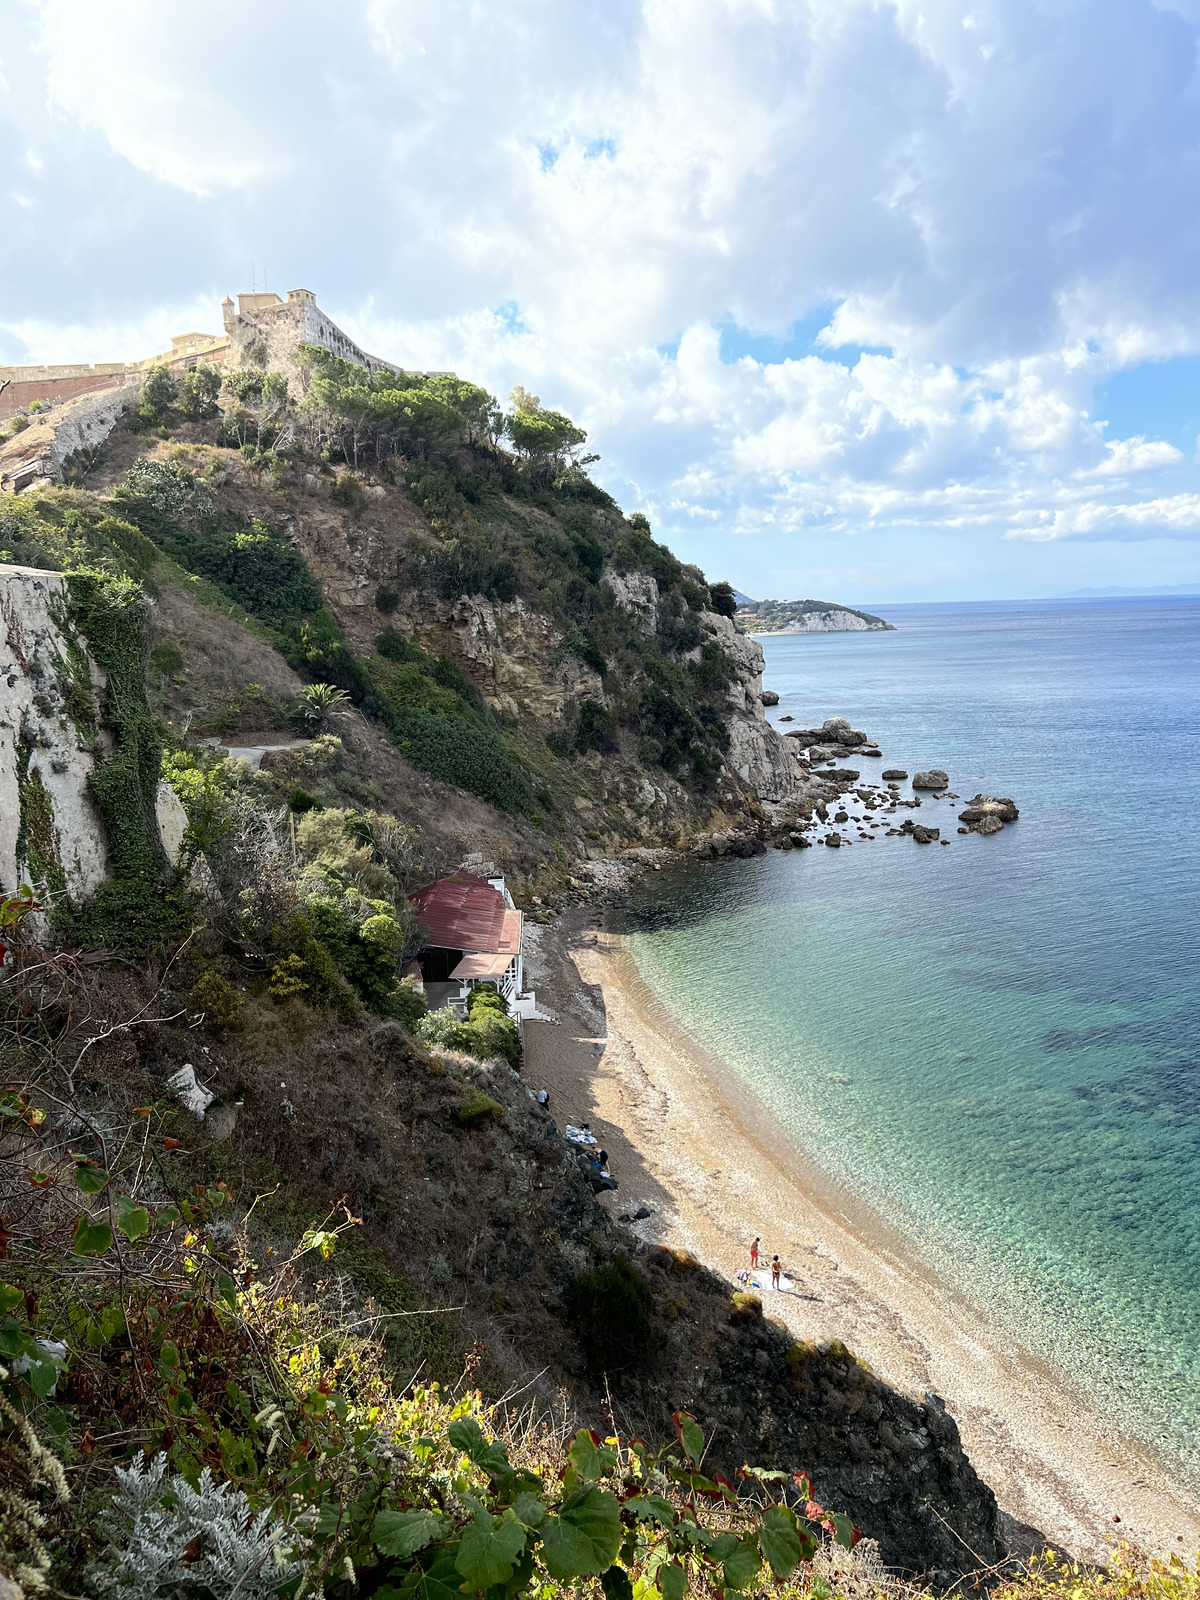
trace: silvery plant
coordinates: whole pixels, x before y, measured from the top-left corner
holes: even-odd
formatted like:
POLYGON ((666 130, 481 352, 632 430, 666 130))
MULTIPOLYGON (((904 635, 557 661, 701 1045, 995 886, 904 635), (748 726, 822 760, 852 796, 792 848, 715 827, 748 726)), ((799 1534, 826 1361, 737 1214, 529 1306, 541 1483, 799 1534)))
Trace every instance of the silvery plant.
POLYGON ((88 1575, 94 1591, 110 1600, 179 1600, 211 1596, 218 1600, 266 1600, 301 1571, 288 1554, 294 1539, 267 1511, 254 1512, 244 1494, 227 1483, 214 1484, 210 1470, 205 1468, 195 1489, 180 1475, 165 1476, 166 1458, 162 1454, 117 1472, 119 1486, 109 1511, 97 1520, 110 1544, 88 1575))

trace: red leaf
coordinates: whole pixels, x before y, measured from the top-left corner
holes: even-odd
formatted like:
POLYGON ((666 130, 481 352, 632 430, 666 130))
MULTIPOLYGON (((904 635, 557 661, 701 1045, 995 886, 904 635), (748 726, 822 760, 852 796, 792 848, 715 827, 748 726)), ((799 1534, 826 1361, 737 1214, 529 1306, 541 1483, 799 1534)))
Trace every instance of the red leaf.
POLYGON ((851 1549, 863 1538, 861 1529, 857 1524, 852 1525, 851 1542, 851 1549))
POLYGON ((80 1447, 83 1453, 90 1455, 96 1444, 96 1440, 89 1428, 85 1430, 80 1442, 80 1447))
POLYGON ((593 1429, 588 1429, 589 1435, 594 1446, 599 1447, 601 1444, 601 1436, 593 1429))
POLYGON ((181 1148, 181 1142, 175 1138, 168 1136, 164 1138, 164 1148, 168 1150, 173 1150, 181 1148))

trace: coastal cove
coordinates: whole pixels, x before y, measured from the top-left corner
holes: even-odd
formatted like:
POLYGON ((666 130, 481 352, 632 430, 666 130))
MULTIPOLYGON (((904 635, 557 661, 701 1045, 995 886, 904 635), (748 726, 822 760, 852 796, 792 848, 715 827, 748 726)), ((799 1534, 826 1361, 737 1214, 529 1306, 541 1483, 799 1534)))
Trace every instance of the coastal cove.
POLYGON ((801 728, 838 713, 882 744, 885 765, 946 767, 956 792, 1013 794, 1022 820, 992 839, 951 837, 952 849, 924 850, 903 839, 686 867, 658 877, 637 899, 623 927, 639 976, 763 1107, 808 1164, 838 1182, 897 1230, 914 1258, 1121 1433, 1158 1456, 1194 1503, 1200 1491, 1200 1090, 1195 1073, 1200 997, 1193 943, 1198 903, 1193 814, 1200 797, 1200 742, 1193 728, 1200 687, 1200 605, 1195 601, 1120 601, 892 608, 899 632, 766 640, 766 685, 781 695, 770 720, 792 716, 801 728))

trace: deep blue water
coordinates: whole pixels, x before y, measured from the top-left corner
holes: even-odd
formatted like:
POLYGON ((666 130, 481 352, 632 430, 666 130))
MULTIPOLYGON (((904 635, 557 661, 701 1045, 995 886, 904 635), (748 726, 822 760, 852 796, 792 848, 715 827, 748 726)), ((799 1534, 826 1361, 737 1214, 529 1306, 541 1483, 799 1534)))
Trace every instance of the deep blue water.
POLYGON ((1200 1493, 1200 632, 1200 598, 886 607, 896 633, 765 638, 766 684, 781 694, 771 720, 791 714, 801 728, 841 714, 883 745, 883 762, 851 762, 877 783, 880 767, 944 767, 964 801, 979 791, 1015 798, 1022 818, 993 837, 958 836, 955 804, 896 813, 939 824, 949 848, 886 837, 838 851, 821 848, 693 867, 657 878, 630 917, 632 948, 643 974, 668 1004, 739 1072, 813 1157, 907 1232, 918 1255, 1089 1396, 1111 1423, 1164 1450, 1200 1493))

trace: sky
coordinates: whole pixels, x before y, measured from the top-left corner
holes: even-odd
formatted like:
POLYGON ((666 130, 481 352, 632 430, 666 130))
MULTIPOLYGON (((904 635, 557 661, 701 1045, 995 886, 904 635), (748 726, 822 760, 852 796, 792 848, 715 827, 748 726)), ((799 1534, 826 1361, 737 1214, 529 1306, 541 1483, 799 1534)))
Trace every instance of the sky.
POLYGON ((598 480, 684 558, 756 596, 872 602, 1027 597, 1109 585, 1200 583, 1200 0, 429 0, 0 0, 0 363, 137 359, 189 330, 220 332, 219 300, 253 288, 313 288, 323 308, 366 349, 414 367, 454 370, 504 398, 518 382, 587 428, 598 480))

